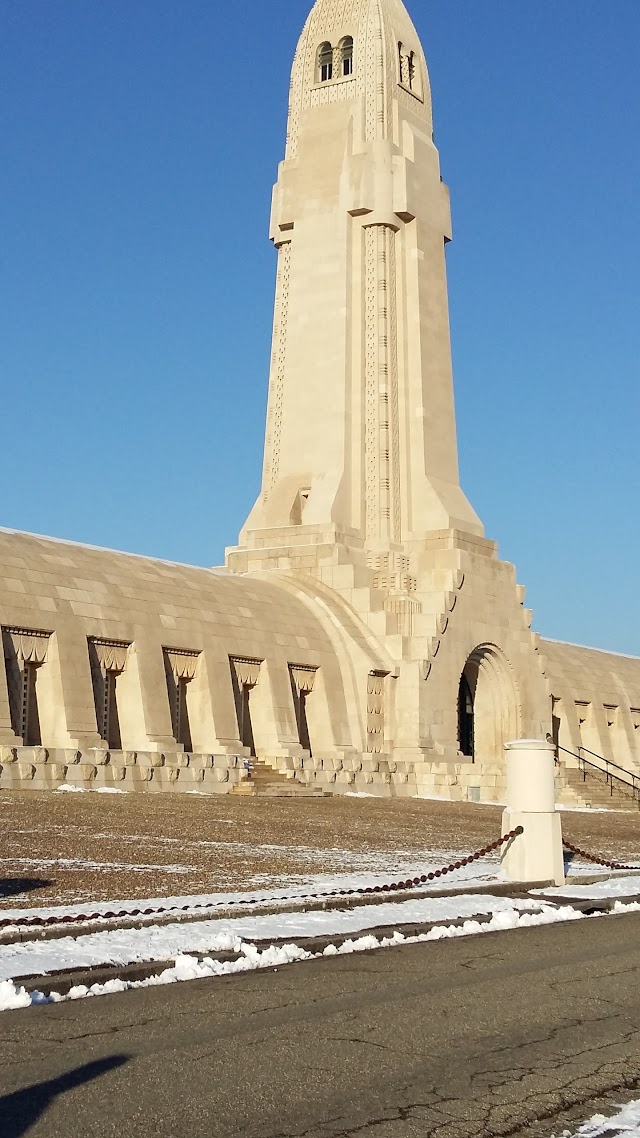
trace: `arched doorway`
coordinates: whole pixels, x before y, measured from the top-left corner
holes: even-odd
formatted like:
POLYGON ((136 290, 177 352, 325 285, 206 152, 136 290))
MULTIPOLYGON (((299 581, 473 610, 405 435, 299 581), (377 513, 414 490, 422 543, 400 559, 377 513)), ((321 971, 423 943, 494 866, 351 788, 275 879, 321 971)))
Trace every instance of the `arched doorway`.
POLYGON ((458 698, 458 745, 460 753, 466 757, 474 759, 474 703, 473 694, 467 676, 463 673, 460 680, 458 698))
POLYGON ((504 743, 510 739, 517 738, 519 734, 520 710, 517 688, 510 664, 500 649, 492 645, 480 645, 470 655, 461 674, 458 695, 458 751, 473 761, 502 761, 504 743))

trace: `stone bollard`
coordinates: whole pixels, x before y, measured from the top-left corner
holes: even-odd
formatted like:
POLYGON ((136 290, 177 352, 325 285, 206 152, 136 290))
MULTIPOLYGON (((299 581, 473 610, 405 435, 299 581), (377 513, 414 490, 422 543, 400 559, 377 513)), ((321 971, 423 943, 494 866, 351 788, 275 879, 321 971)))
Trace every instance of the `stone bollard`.
POLYGON ((508 880, 523 883, 552 881, 557 885, 565 884, 561 818, 555 807, 555 766, 553 745, 545 741, 524 739, 505 743, 507 774, 507 803, 502 820, 502 834, 508 833, 519 825, 523 827, 524 833, 504 846, 500 866, 508 880))

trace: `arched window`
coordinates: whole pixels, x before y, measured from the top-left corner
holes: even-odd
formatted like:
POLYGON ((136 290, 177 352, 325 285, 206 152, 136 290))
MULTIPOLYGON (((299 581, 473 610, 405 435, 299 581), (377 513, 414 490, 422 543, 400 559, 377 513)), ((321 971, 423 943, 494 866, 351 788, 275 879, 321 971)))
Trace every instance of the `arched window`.
POLYGON ((342 40, 340 46, 342 75, 346 77, 353 75, 353 62, 354 42, 352 37, 348 36, 342 40))
POLYGON ((320 82, 325 82, 333 79, 333 50, 332 45, 328 42, 324 42, 318 50, 318 76, 320 82))

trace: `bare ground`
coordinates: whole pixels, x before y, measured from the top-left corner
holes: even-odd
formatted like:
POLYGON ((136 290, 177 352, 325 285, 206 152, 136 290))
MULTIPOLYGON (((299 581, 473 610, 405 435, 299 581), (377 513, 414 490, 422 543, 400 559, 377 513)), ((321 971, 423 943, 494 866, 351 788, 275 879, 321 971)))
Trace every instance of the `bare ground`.
MULTIPOLYGON (((281 886, 293 880, 305 882, 312 874, 374 870, 385 873, 385 863, 443 851, 471 852, 493 841, 500 833, 501 808, 491 806, 423 800, 360 798, 288 799, 43 793, 0 791, 0 907, 124 899, 281 886)), ((563 813, 564 832, 566 840, 597 855, 618 860, 640 860, 640 811, 563 813)))

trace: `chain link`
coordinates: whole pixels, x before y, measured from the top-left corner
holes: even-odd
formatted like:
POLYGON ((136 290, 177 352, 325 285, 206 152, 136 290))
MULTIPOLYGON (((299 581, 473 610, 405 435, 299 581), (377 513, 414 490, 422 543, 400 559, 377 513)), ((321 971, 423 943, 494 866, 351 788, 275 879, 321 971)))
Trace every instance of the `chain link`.
POLYGON ((608 860, 589 853, 581 849, 566 841, 563 841, 563 846, 572 853, 581 857, 593 863, 614 869, 621 870, 631 870, 639 867, 631 866, 608 860))

